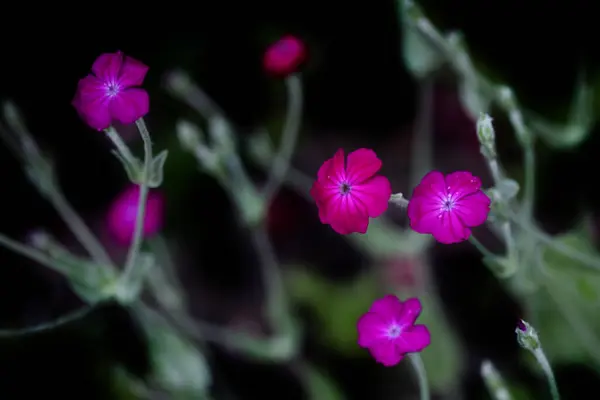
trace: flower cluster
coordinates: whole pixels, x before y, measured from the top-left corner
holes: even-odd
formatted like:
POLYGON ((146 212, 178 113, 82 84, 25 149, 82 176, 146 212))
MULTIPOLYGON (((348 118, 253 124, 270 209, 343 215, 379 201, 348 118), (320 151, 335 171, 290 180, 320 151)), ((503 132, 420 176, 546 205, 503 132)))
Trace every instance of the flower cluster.
MULTIPOLYGON (((382 163, 373 150, 361 148, 350 153, 346 160, 342 149, 338 150, 332 158, 325 161, 320 168, 310 193, 316 203, 320 220, 339 234, 366 233, 370 219, 378 217, 386 211, 388 204, 398 198, 405 199, 400 195, 392 195, 391 185, 388 179, 379 174, 382 163)), ((490 210, 491 200, 481 189, 481 180, 469 172, 459 171, 445 175, 438 171, 431 171, 423 177, 421 181, 414 189, 412 196, 407 205, 407 213, 412 231, 422 234, 429 234, 440 243, 449 244, 465 241, 471 236, 471 229, 486 222, 490 210)), ((392 294, 374 302, 370 310, 360 318, 357 324, 359 346, 368 349, 376 361, 386 366, 393 366, 399 363, 406 354, 420 352, 430 344, 430 333, 424 325, 414 325, 421 311, 421 302, 417 299, 408 299, 404 303, 392 294)))
MULTIPOLYGON (((392 194, 390 182, 386 177, 377 174, 383 164, 372 149, 359 149, 349 154, 346 163, 343 150, 339 149, 334 157, 324 162, 318 171, 317 178, 310 192, 317 205, 321 222, 330 225, 333 230, 341 234, 366 233, 370 218, 378 217, 386 211, 392 194)), ((411 229, 418 233, 432 235, 439 243, 450 244, 465 241, 471 236, 471 228, 484 224, 487 219, 490 209, 491 200, 481 189, 481 179, 464 170, 445 175, 438 171, 433 171, 424 176, 413 192, 413 196, 408 203, 407 211, 411 229)))

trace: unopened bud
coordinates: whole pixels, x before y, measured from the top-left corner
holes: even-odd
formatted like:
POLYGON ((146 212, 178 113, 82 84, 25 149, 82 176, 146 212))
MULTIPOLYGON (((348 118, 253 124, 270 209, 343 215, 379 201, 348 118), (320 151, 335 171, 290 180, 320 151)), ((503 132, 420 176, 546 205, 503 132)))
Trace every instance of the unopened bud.
POLYGON ((496 158, 495 131, 492 122, 492 118, 488 114, 484 113, 480 113, 480 116, 477 122, 477 133, 478 139, 481 145, 481 151, 484 156, 489 159, 496 158))
POLYGON ((181 120, 177 122, 176 128, 176 132, 180 143, 185 150, 193 152, 203 142, 202 133, 198 127, 194 124, 186 120, 181 120))
POLYGON ((515 332, 517 336, 517 340, 521 347, 530 351, 534 352, 542 346, 540 342, 536 331, 530 324, 523 320, 519 320, 516 327, 515 332))

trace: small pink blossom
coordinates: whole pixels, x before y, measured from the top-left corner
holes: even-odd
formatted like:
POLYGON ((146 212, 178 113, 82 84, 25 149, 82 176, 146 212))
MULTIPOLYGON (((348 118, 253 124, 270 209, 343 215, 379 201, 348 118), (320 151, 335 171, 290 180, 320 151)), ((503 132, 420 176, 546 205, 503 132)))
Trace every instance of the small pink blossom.
POLYGON ((375 174, 380 170, 382 163, 373 150, 362 148, 348 154, 347 166, 345 163, 344 151, 340 149, 335 153, 334 157, 328 160, 319 168, 317 181, 313 185, 310 192, 317 205, 321 222, 330 225, 334 231, 341 234, 360 233, 366 233, 368 227, 369 219, 377 217, 386 211, 392 191, 389 180, 385 177, 375 174))
POLYGON ((99 56, 92 65, 92 73, 79 81, 76 93, 72 103, 84 121, 94 129, 101 130, 108 128, 114 119, 124 124, 131 124, 148 113, 149 109, 149 96, 145 90, 137 87, 142 85, 149 67, 131 57, 125 56, 120 52, 106 53, 99 56))
POLYGON ((389 367, 398 364, 407 353, 420 352, 430 344, 430 333, 425 325, 415 325, 416 320, 420 314, 422 309, 420 301, 416 298, 410 298, 403 302, 393 295, 388 295, 375 301, 368 312, 359 319, 357 325, 359 346, 368 349, 377 362, 389 367))
MULTIPOLYGON (((107 217, 107 221, 108 229, 112 236, 122 245, 129 245, 133 237, 135 229, 139 198, 140 190, 138 185, 132 185, 120 194, 110 207, 107 217)), ((149 237, 157 233, 161 229, 163 224, 164 202, 163 195, 158 191, 150 190, 147 200, 145 212, 145 217, 143 231, 144 237, 149 237)))
POLYGON ((407 209, 411 228, 416 232, 423 234, 430 234, 440 243, 448 244, 461 242, 468 239, 471 234, 471 228, 483 224, 487 219, 490 208, 490 198, 481 189, 481 180, 470 173, 462 171, 451 173, 445 177, 440 171, 432 171, 425 176, 414 190, 407 209))
POLYGON ((301 63, 305 60, 306 54, 306 49, 304 43, 296 37, 289 35, 283 37, 276 42, 269 46, 264 55, 263 60, 263 65, 266 71, 273 74, 284 76, 296 72, 301 63))

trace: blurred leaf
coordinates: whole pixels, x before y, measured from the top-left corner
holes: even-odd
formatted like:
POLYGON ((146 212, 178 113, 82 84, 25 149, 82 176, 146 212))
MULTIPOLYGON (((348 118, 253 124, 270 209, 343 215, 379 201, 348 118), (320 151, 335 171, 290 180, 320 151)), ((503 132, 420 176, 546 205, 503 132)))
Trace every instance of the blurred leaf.
POLYGON ((175 398, 181 399, 188 398, 202 399, 206 397, 212 380, 210 371, 205 358, 201 351, 172 327, 161 315, 142 305, 135 306, 136 314, 140 319, 148 338, 149 349, 153 370, 153 379, 159 387, 167 391, 175 398))
POLYGON ((430 74, 440 68, 444 59, 439 49, 438 49, 418 31, 408 23, 403 23, 403 43, 402 48, 403 52, 402 54, 404 62, 408 70, 416 77, 420 79, 430 74))
MULTIPOLYGON (((544 248, 542 255, 542 261, 546 268, 546 273, 538 272, 537 276, 542 287, 527 298, 532 314, 531 322, 538 332, 546 354, 551 363, 593 363, 596 368, 600 368, 600 326, 598 294, 600 287, 600 273, 590 269, 578 262, 550 248, 544 248)), ((599 257, 588 236, 582 229, 554 238, 558 241, 574 250, 589 256, 599 257)))
POLYGON ((417 323, 426 325, 430 331, 431 339, 431 345, 421 353, 421 357, 425 366, 431 390, 436 391, 445 392, 459 383, 463 372, 463 349, 457 337, 452 328, 448 323, 436 300, 432 295, 423 293, 419 298, 422 304, 423 311, 417 322, 417 323))
POLYGON ((331 378, 321 372, 315 366, 308 364, 304 364, 304 371, 307 383, 308 398, 312 400, 340 400, 345 398, 339 388, 331 378))
POLYGON ((162 150, 159 154, 155 156, 151 162, 149 183, 148 184, 150 188, 156 188, 162 185, 164 175, 163 171, 168 155, 168 150, 162 150))
POLYGON ((370 255, 381 258, 394 256, 399 253, 407 255, 422 254, 424 250, 430 246, 432 242, 432 238, 428 235, 418 234, 410 230, 401 230, 390 221, 383 218, 378 218, 370 220, 368 232, 364 235, 358 234, 354 234, 346 236, 360 249, 370 255))
POLYGON ((361 354, 365 352, 357 344, 357 338, 356 323, 359 317, 368 309, 375 298, 379 295, 376 281, 373 275, 366 274, 348 283, 342 285, 329 282, 324 278, 305 269, 293 269, 289 281, 292 298, 298 302, 310 307, 318 320, 323 340, 328 346, 340 352, 348 354, 361 354))
MULTIPOLYGON (((316 316, 324 344, 340 352, 351 355, 366 355, 366 350, 358 347, 356 325, 358 318, 369 309, 373 301, 381 296, 378 283, 373 274, 367 274, 357 277, 354 281, 342 284, 335 284, 327 281, 322 277, 305 269, 294 268, 289 279, 291 295, 297 302, 310 307, 316 316)), ((423 306, 423 312, 417 323, 428 325, 432 338, 432 343, 422 354, 432 390, 442 391, 458 383, 462 372, 461 348, 458 341, 436 303, 436 299, 427 293, 419 296, 423 306)), ((401 297, 408 297, 405 293, 401 297)))
POLYGON ((581 142, 587 138, 595 122, 594 109, 593 111, 594 99, 594 92, 592 86, 587 83, 583 78, 580 78, 573 97, 566 123, 556 123, 545 120, 531 113, 528 114, 527 119, 530 123, 532 128, 550 145, 556 148, 570 148, 578 146, 581 142))

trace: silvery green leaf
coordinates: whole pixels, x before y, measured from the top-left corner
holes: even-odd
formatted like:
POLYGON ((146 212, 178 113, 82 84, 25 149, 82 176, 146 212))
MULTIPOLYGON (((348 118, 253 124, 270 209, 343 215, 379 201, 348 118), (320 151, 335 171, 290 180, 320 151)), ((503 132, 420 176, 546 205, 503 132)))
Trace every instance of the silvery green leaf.
POLYGON ((167 159, 168 154, 168 150, 163 150, 157 155, 152 159, 150 170, 150 175, 148 185, 151 188, 157 188, 162 184, 164 175, 163 171, 165 163, 167 159))
POLYGON ((178 331, 165 319, 157 313, 142 304, 138 304, 134 309, 143 326, 148 338, 150 357, 153 370, 153 381, 161 388, 171 393, 177 393, 182 395, 186 398, 204 398, 207 394, 212 381, 212 375, 204 355, 201 350, 178 331))
POLYGON ((511 179, 505 178, 500 181, 496 186, 498 192, 502 199, 506 201, 512 199, 516 196, 520 189, 519 184, 515 181, 511 179))
POLYGON ((139 184, 141 179, 139 179, 141 168, 141 164, 136 160, 132 160, 130 161, 125 158, 116 150, 110 150, 115 155, 122 165, 128 177, 129 181, 135 184, 139 184))
POLYGON ((528 113, 528 120, 534 131, 539 133, 544 140, 550 145, 557 148, 571 148, 580 144, 590 133, 595 121, 593 106, 594 94, 591 86, 582 79, 580 79, 573 97, 569 113, 568 118, 565 124, 556 123, 545 120, 541 117, 536 115, 532 112, 528 113))

